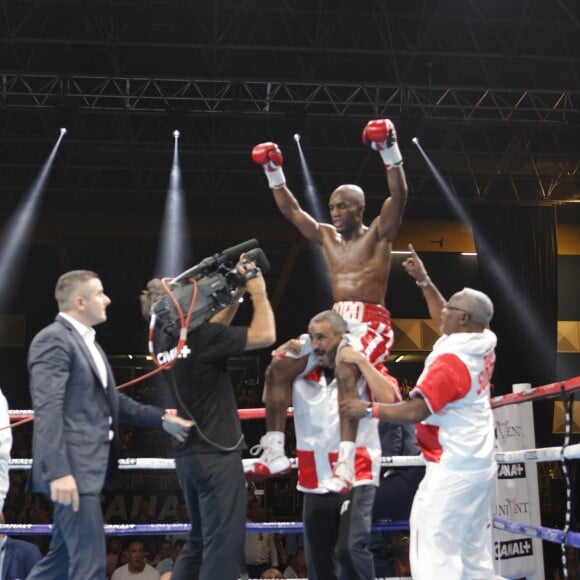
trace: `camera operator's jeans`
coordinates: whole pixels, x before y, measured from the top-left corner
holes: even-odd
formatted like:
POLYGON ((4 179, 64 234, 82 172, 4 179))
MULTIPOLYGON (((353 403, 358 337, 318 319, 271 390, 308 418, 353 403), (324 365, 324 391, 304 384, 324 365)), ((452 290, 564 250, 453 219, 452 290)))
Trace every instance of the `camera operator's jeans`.
POLYGON ((244 558, 245 527, 247 508, 246 490, 240 451, 234 452, 196 453, 176 457, 176 466, 192 528, 185 545, 173 568, 172 580, 237 580, 245 569, 244 558))

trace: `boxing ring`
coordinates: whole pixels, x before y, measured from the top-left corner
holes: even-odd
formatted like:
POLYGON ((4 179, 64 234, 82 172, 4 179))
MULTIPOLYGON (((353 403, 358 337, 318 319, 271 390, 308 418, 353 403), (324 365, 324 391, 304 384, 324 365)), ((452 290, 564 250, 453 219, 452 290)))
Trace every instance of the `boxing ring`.
MULTIPOLYGON (((565 504, 564 527, 559 529, 493 516, 493 525, 495 529, 560 545, 563 578, 568 578, 567 545, 580 550, 580 533, 574 530, 573 515, 573 494, 570 462, 580 459, 580 443, 572 444, 573 418, 573 405, 575 393, 580 393, 580 376, 566 380, 492 398, 490 403, 494 409, 506 406, 548 399, 559 399, 563 403, 565 423, 564 443, 560 446, 503 452, 496 452, 496 459, 499 465, 523 463, 558 462, 564 475, 565 489, 565 504)), ((185 534, 191 529, 188 523, 157 524, 128 524, 104 525, 104 534, 121 536, 185 534)), ((119 460, 119 469, 124 470, 173 470, 175 466, 174 460, 165 458, 128 458, 119 460)), ((302 522, 247 522, 246 533, 265 533, 294 534, 302 532, 302 522)), ((12 535, 48 535, 52 533, 52 526, 48 524, 0 524, 0 533, 12 535)), ((382 465, 390 468, 423 466, 424 462, 421 456, 394 456, 382 458, 382 465)), ((374 521, 372 531, 404 531, 410 528, 407 520, 374 521)), ((9 411, 12 427, 31 421, 34 414, 29 410, 9 411)), ((254 409, 242 409, 238 411, 241 420, 264 419, 265 408, 254 409)), ((10 470, 30 470, 33 459, 11 459, 10 470)), ((256 459, 244 459, 245 468, 256 459)), ((298 465, 293 458, 292 463, 294 468, 298 465)), ((287 415, 293 415, 290 408, 287 415)))

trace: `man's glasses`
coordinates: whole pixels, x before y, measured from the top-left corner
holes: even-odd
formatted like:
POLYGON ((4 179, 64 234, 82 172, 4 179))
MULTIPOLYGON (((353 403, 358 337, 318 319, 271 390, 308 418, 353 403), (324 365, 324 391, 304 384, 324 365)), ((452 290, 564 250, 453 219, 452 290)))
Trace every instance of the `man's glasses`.
POLYGON ((448 302, 446 302, 443 307, 444 308, 447 310, 453 310, 462 312, 470 316, 471 316, 470 312, 462 308, 457 307, 452 305, 448 302))

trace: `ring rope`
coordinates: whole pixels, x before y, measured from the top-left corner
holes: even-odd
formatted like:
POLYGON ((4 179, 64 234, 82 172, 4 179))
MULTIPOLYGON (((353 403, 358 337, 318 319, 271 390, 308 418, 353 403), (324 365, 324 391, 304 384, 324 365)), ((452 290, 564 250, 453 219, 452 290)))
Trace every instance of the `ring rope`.
POLYGON ((506 531, 540 539, 554 543, 562 543, 564 540, 569 545, 580 549, 580 533, 576 532, 568 532, 566 538, 564 538, 564 531, 523 522, 517 522, 496 516, 493 516, 493 528, 500 529, 506 531))
POLYGON ((564 381, 557 382, 524 390, 519 392, 505 394, 491 398, 490 401, 492 408, 496 408, 506 405, 560 396, 564 393, 580 390, 580 375, 564 381))
MULTIPOLYGON (((186 534, 191 530, 191 525, 184 523, 166 524, 104 524, 104 531, 106 535, 186 534)), ((564 535, 562 530, 520 522, 516 522, 496 516, 492 519, 494 528, 544 540, 553 543, 561 543, 564 535)), ((303 522, 246 522, 246 529, 247 533, 303 533, 303 522)), ((0 534, 21 535, 48 535, 52 533, 54 527, 50 524, 5 524, 0 526, 0 534)), ((372 531, 400 531, 409 529, 409 520, 381 520, 372 523, 372 531)), ((567 544, 576 548, 580 548, 580 532, 567 532, 567 544)))
MULTIPOLYGON (((104 531, 106 535, 140 535, 153 534, 157 535, 168 534, 185 534, 191 530, 191 525, 187 523, 176 523, 166 524, 161 523, 157 524, 104 524, 104 531)), ((245 526, 247 533, 303 533, 303 522, 247 522, 245 526)), ((21 535, 48 535, 53 533, 53 524, 5 524, 0 526, 0 534, 21 535)), ((397 531, 409 529, 409 520, 380 520, 372 524, 372 531, 397 531)))
MULTIPOLYGON (((505 394, 491 398, 490 402, 492 409, 506 405, 561 396, 564 393, 572 393, 576 391, 580 391, 580 376, 576 376, 565 381, 556 382, 514 393, 505 394)), ((241 420, 256 419, 265 418, 265 408, 254 408, 252 409, 238 409, 238 415, 241 420)), ((34 415, 33 410, 10 410, 9 415, 11 420, 26 419, 34 415)), ((287 411, 287 416, 293 416, 293 407, 289 407, 287 411)))
MULTIPOLYGON (((558 461, 562 454, 562 447, 544 448, 496 453, 496 461, 501 464, 508 464, 525 462, 539 462, 558 461)), ((125 458, 118 461, 119 469, 127 470, 138 469, 175 469, 175 462, 173 458, 125 458)), ((381 466, 386 467, 421 467, 425 465, 424 457, 419 456, 389 456, 381 458, 381 466)), ((9 469, 20 470, 27 470, 31 468, 32 458, 14 458, 9 460, 9 469)), ((580 459, 580 444, 574 444, 566 447, 564 454, 565 459, 580 459)), ((244 468, 251 466, 257 459, 243 459, 244 468)), ((290 462, 292 467, 297 468, 297 459, 291 457, 290 462)))

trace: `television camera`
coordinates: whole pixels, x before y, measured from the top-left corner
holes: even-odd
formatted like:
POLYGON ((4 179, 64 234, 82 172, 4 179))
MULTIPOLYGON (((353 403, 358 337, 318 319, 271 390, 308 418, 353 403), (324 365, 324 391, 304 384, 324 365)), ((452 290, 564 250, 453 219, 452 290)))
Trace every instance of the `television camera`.
POLYGON ((180 338, 183 317, 191 310, 187 328, 188 332, 192 330, 221 310, 234 302, 232 293, 237 287, 245 286, 246 281, 262 273, 267 273, 270 269, 270 263, 256 240, 251 239, 206 258, 196 265, 181 273, 167 283, 169 291, 154 302, 151 308, 151 314, 155 319, 155 327, 173 338, 180 338), (239 261, 243 263, 254 262, 257 267, 243 275, 237 272, 236 267, 239 261), (240 260, 242 252, 245 256, 240 260))

